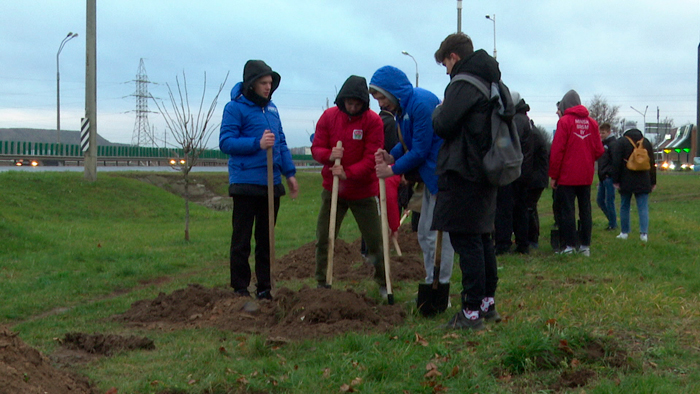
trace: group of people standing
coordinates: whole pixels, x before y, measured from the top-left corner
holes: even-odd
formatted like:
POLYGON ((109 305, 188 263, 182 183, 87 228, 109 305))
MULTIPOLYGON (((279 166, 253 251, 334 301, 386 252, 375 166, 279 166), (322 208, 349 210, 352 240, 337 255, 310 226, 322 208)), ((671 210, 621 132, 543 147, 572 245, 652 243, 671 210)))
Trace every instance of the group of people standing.
MULTIPOLYGON (((367 248, 367 259, 375 268, 375 279, 382 295, 386 295, 377 179, 384 179, 390 204, 387 209, 391 230, 395 235, 399 221, 396 191, 400 183, 409 178, 424 185, 417 233, 423 256, 427 283, 432 282, 437 247, 441 256, 439 283, 450 283, 455 252, 462 272, 462 309, 447 323, 450 328, 479 330, 484 328, 484 321, 501 321, 494 302, 498 281, 496 254, 500 233, 495 225, 499 195, 514 197, 507 203, 511 227, 505 229, 509 247, 511 234, 515 233, 517 251, 526 253, 539 234, 537 202, 546 185, 547 150, 545 140, 526 115, 529 108, 523 99, 502 84, 501 98, 506 112, 513 113, 525 155, 521 179, 501 189, 487 181, 482 159, 491 146, 491 111, 493 103, 473 85, 455 77, 462 73, 474 76, 487 87, 502 81, 497 61, 483 50, 474 50, 471 39, 462 32, 448 35, 435 53, 436 62, 444 66, 452 82, 446 88, 442 103, 433 92, 412 85, 404 72, 392 66, 380 67, 368 83, 365 78, 353 75, 346 80, 336 98, 334 106, 324 111, 317 124, 311 147, 312 157, 322 165, 323 188, 316 232, 316 279, 319 288, 329 287, 326 277, 333 178, 338 179, 336 234, 348 210, 352 211, 367 248), (381 116, 370 109, 370 94, 381 109, 381 116), (442 232, 442 243, 438 245, 438 231, 442 232)), ((299 193, 294 168, 277 109, 270 99, 280 82, 280 76, 261 60, 249 60, 244 67, 243 80, 232 88, 230 102, 225 106, 220 135, 220 149, 229 155, 229 193, 234 202, 232 218, 233 232, 230 251, 231 286, 239 295, 250 296, 251 271, 248 262, 254 223, 255 246, 256 298, 271 299, 270 250, 268 235, 267 150, 272 148, 274 168, 274 214, 276 220, 280 197, 286 193, 281 178, 285 176, 292 199, 299 193)), ((552 186, 562 198, 561 226, 568 231, 573 225, 573 198, 579 197, 579 207, 590 192, 594 162, 603 152, 597 126, 574 92, 568 92, 560 107, 562 116, 557 127, 549 167, 552 186)), ((590 245, 590 232, 582 240, 582 248, 590 245)), ((590 229, 590 200, 587 221, 590 229)))

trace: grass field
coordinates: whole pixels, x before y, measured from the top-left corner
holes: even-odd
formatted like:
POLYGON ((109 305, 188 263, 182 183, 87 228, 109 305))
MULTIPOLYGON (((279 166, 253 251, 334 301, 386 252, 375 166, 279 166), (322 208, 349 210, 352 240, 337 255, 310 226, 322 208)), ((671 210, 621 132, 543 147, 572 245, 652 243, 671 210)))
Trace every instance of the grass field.
MULTIPOLYGON (((545 191, 540 206, 543 233, 539 249, 528 256, 499 256, 498 308, 506 320, 481 333, 445 331, 439 327, 458 309, 457 304, 437 319, 421 318, 411 308, 417 286, 410 282, 397 286, 396 300, 410 312, 405 324, 387 334, 365 335, 352 333, 331 340, 294 342, 278 348, 267 346, 260 336, 206 329, 170 331, 127 328, 105 318, 126 311, 132 302, 180 289, 192 282, 214 287, 228 284, 228 245, 230 238, 230 212, 215 212, 199 206, 191 206, 190 242, 184 242, 184 204, 182 199, 154 186, 124 176, 101 173, 96 183, 85 182, 79 173, 0 173, 0 325, 10 326, 28 344, 49 355, 57 349, 56 339, 71 331, 148 336, 156 341, 156 351, 123 352, 77 368, 92 379, 103 392, 114 386, 122 393, 319 393, 355 392, 372 393, 555 393, 700 393, 700 178, 695 174, 659 174, 657 190, 651 195, 649 243, 639 243, 634 205, 630 240, 622 241, 604 230, 606 221, 594 202, 594 225, 591 257, 553 255, 547 237, 552 223, 550 191, 545 191)), ((314 240, 316 215, 320 202, 320 174, 299 173, 300 197, 294 201, 284 197, 276 231, 277 256, 314 240)), ((339 237, 351 241, 359 236, 351 216, 347 216, 339 237)), ((211 184, 227 184, 226 174, 196 174, 211 184)), ((452 281, 452 293, 460 291, 460 271, 456 268, 452 281)))

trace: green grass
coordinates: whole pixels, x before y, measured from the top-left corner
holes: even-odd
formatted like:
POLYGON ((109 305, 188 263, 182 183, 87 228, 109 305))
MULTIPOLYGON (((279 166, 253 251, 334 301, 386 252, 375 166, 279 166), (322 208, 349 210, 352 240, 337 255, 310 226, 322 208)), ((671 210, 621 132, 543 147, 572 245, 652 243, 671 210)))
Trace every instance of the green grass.
MULTIPOLYGON (((700 244, 700 176, 659 174, 659 188, 651 195, 649 244, 638 242, 636 207, 632 207, 632 233, 626 242, 603 230, 607 222, 595 205, 592 257, 554 255, 547 243, 551 223, 551 193, 546 190, 540 203, 542 230, 541 247, 528 256, 509 255, 499 258, 498 308, 506 319, 483 333, 447 332, 439 328, 458 307, 432 320, 418 316, 412 304, 417 287, 415 283, 397 283, 395 297, 409 313, 406 323, 385 334, 363 335, 355 332, 325 341, 309 340, 270 348, 263 337, 211 329, 159 330, 128 328, 105 318, 127 310, 132 302, 185 287, 189 283, 224 287, 228 282, 228 244, 230 240, 230 212, 217 212, 191 204, 191 242, 184 242, 184 202, 178 197, 126 175, 100 175, 96 183, 85 182, 78 173, 0 173, 0 324, 11 326, 25 342, 49 355, 57 349, 54 339, 72 331, 142 335, 155 340, 156 351, 125 352, 79 367, 103 391, 116 386, 120 393, 157 393, 164 390, 186 393, 337 393, 345 383, 360 393, 453 393, 553 392, 562 373, 586 370, 595 373, 583 388, 564 388, 558 392, 591 393, 661 393, 700 392, 700 271, 698 267, 700 244), (426 364, 435 363, 441 376, 426 377, 426 364), (597 357, 590 356, 592 346, 603 352, 597 357), (426 342, 415 340, 418 333, 426 342)), ((276 233, 277 257, 314 239, 321 190, 319 173, 299 173, 300 195, 298 199, 283 198, 276 233)), ((227 189, 225 174, 196 174, 222 194, 227 189)), ((351 215, 347 215, 339 236, 349 242, 360 236, 351 215)), ((454 270, 452 293, 461 291, 459 269, 454 270)), ((298 289, 300 283, 277 283, 298 289)), ((358 285, 372 291, 372 283, 358 285)))

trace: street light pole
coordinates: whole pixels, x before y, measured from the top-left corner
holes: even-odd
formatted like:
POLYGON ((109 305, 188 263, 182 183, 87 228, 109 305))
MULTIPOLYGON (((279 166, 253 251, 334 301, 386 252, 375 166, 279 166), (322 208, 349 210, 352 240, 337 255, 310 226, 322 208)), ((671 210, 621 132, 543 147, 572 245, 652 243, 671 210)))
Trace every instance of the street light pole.
POLYGON ((647 112, 648 106, 648 104, 645 108, 645 109, 644 113, 643 113, 631 106, 629 107, 638 113, 643 116, 644 126, 644 135, 646 135, 646 124, 645 117, 647 112))
POLYGON ((401 53, 410 57, 411 57, 415 64, 416 72, 416 81, 415 86, 418 87, 419 79, 418 67, 417 62, 413 56, 406 51, 402 51, 401 53))
POLYGON ((494 14, 492 15, 486 15, 485 17, 493 22, 493 27, 494 43, 493 56, 495 60, 497 58, 496 41, 496 15, 494 14))
POLYGON ((60 45, 56 56, 57 78, 57 143, 59 144, 61 143, 60 138, 60 83, 59 60, 59 56, 65 44, 70 40, 78 36, 78 33, 69 32, 66 37, 62 40, 60 45))
POLYGON ((461 33, 461 18, 462 4, 462 0, 457 0, 457 33, 461 33))

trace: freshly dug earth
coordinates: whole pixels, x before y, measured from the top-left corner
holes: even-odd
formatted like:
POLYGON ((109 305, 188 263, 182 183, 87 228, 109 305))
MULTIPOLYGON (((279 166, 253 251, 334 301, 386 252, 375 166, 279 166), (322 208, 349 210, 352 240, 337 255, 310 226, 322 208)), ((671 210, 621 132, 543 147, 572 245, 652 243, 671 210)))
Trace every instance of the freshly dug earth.
MULTIPOLYGON (((129 310, 113 319, 129 324, 150 328, 199 327, 206 326, 238 332, 258 333, 281 341, 334 336, 350 331, 365 332, 383 332, 403 322, 406 315, 402 307, 385 305, 353 290, 352 284, 373 280, 374 267, 366 263, 360 252, 360 239, 351 244, 339 239, 335 244, 334 267, 334 280, 342 281, 347 289, 342 289, 336 284, 333 289, 313 289, 306 286, 296 292, 284 287, 273 290, 274 301, 255 301, 250 298, 237 296, 228 288, 206 288, 196 283, 168 294, 162 293, 152 300, 142 300, 135 302, 129 310)), ((421 281, 424 277, 423 262, 415 233, 410 232, 407 226, 400 234, 399 243, 403 256, 392 255, 391 259, 391 281, 421 281)), ((291 252, 275 262, 272 274, 276 281, 290 281, 313 278, 315 268, 315 245, 311 242, 291 252)))
POLYGON ((68 371, 61 370, 54 367, 46 356, 25 344, 17 335, 3 326, 0 330, 0 394, 43 394, 47 393, 56 394, 97 394, 98 392, 86 378, 74 374, 68 371))
POLYGON ((384 332, 404 322, 405 313, 400 305, 383 305, 372 299, 351 290, 313 289, 306 286, 296 292, 284 287, 275 290, 274 300, 255 300, 237 295, 229 289, 206 288, 198 284, 191 284, 187 288, 174 291, 169 295, 162 293, 154 300, 143 300, 135 302, 129 310, 113 319, 132 325, 154 329, 168 329, 181 327, 214 327, 224 330, 262 334, 274 341, 281 342, 338 335, 349 331, 366 332, 384 332))
MULTIPOLYGON (((419 281, 424 279, 425 275, 422 253, 415 232, 411 232, 409 226, 401 227, 398 242, 403 256, 396 256, 392 245, 391 266, 391 275, 392 283, 398 281, 419 281)), ((374 266, 364 262, 364 258, 361 254, 361 239, 349 244, 340 238, 335 241, 333 279, 354 283, 366 280, 372 280, 374 273, 374 266)), ((283 257, 275 261, 272 271, 274 279, 280 281, 313 278, 315 270, 315 242, 311 242, 291 251, 283 257)))

